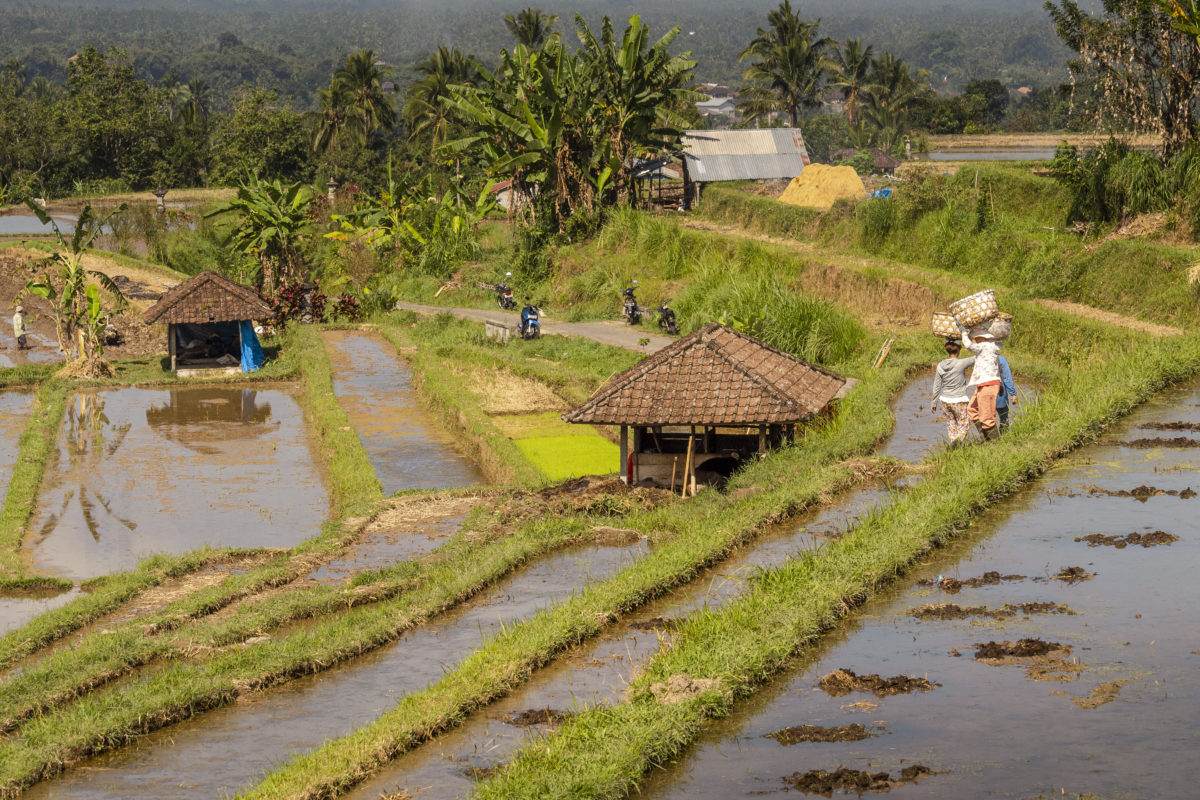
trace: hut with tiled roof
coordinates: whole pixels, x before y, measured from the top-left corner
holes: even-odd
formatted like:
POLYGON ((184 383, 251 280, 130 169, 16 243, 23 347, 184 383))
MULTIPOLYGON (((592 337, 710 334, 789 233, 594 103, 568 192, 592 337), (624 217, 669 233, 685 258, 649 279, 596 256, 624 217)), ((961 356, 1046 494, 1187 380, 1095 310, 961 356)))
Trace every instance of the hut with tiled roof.
POLYGON ((742 460, 792 439, 795 426, 821 413, 844 386, 847 380, 721 324, 710 323, 613 378, 584 403, 562 416, 571 423, 620 425, 622 477, 631 484, 647 480, 661 485, 686 483, 699 470, 701 482, 728 476, 742 460))
POLYGON ((252 371, 262 364, 262 352, 251 320, 270 318, 274 313, 254 289, 238 284, 212 271, 205 271, 167 291, 143 316, 145 324, 166 324, 171 368, 183 374, 187 370, 240 367, 241 371, 252 371))

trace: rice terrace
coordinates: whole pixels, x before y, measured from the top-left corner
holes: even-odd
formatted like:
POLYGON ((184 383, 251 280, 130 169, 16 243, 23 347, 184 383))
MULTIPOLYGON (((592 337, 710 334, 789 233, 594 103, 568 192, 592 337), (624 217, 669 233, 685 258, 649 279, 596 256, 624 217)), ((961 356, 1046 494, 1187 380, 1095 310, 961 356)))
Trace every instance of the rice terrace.
MULTIPOLYGON (((905 798, 1187 798, 1195 796, 1200 650, 1197 632, 1200 484, 1200 10, 1190 3, 1022 4, 1025 16, 981 0, 982 24, 1025 31, 1026 56, 1001 55, 952 2, 940 12, 1000 77, 963 73, 918 0, 856 37, 835 4, 710 10, 740 43, 721 48, 691 10, 650 0, 644 16, 586 19, 557 6, 498 14, 455 0, 426 18, 405 9, 342 9, 345 19, 395 45, 349 45, 327 16, 294 23, 269 3, 261 11, 314 49, 343 47, 308 92, 313 67, 237 4, 203 0, 243 30, 194 40, 197 18, 171 4, 145 12, 148 29, 179 31, 177 63, 97 20, 111 47, 84 46, 60 68, 0 37, 0 249, 0 798, 684 799, 891 794, 905 798), (403 19, 422 31, 437 21, 494 56, 410 44, 403 19), (228 79, 230 64, 252 74, 266 58, 288 94, 228 79)), ((24 8, 12 24, 77 45, 75 23, 24 8)))

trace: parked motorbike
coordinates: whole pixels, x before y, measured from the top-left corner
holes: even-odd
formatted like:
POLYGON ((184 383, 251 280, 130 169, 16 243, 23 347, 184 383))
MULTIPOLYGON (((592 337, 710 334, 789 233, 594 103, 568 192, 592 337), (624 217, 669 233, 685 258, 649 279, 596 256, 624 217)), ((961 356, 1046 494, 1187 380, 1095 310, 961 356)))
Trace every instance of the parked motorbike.
POLYGON ((521 312, 520 334, 523 339, 536 339, 540 337, 540 313, 538 307, 526 298, 526 304, 521 312))
POLYGON ((497 294, 497 302, 500 309, 507 310, 512 310, 517 306, 513 296, 513 291, 508 285, 507 281, 511 276, 512 272, 506 272, 505 280, 494 287, 497 294))
POLYGON ((658 323, 661 329, 668 335, 678 335, 679 331, 674 311, 664 301, 657 310, 658 314, 658 323))
POLYGON ((638 282, 635 278, 632 286, 624 289, 622 293, 623 297, 622 319, 626 321, 631 325, 635 325, 640 322, 642 309, 638 306, 635 294, 638 282))

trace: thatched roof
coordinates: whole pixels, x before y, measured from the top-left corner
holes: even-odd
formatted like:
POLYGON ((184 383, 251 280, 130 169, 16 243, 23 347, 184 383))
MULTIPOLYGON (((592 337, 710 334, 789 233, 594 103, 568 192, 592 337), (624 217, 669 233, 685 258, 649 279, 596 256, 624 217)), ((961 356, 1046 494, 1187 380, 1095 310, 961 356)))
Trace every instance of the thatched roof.
POLYGON ((169 324, 221 322, 260 319, 272 316, 272 310, 254 289, 240 285, 212 271, 205 271, 174 287, 164 294, 157 304, 150 308, 143 317, 145 324, 165 323, 169 324))
POLYGON ((613 378, 587 401, 563 416, 564 421, 576 423, 646 425, 710 425, 731 426, 799 422, 819 412, 843 387, 845 379, 825 369, 814 366, 723 325, 712 322, 613 378))

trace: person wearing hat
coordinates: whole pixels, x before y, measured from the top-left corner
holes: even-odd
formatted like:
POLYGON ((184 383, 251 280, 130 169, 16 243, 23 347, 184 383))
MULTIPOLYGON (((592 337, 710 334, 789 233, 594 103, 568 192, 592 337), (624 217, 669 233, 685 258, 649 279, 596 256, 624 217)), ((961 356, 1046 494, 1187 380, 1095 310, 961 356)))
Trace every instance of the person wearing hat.
POLYGON ((991 334, 984 333, 971 337, 965 327, 962 331, 962 345, 975 354, 975 360, 972 378, 976 385, 974 393, 968 405, 968 416, 985 440, 992 440, 998 436, 996 401, 1002 384, 999 360, 999 348, 991 334))
POLYGON ((25 308, 21 305, 17 305, 12 319, 13 329, 13 334, 17 341, 19 350, 29 349, 27 343, 27 332, 25 322, 25 308))
POLYGON ((971 396, 965 371, 972 367, 976 357, 958 358, 962 346, 956 339, 950 339, 943 345, 948 357, 939 362, 935 370, 930 411, 935 412, 939 401, 942 403, 950 446, 955 448, 965 441, 970 428, 970 422, 967 411, 971 396))

